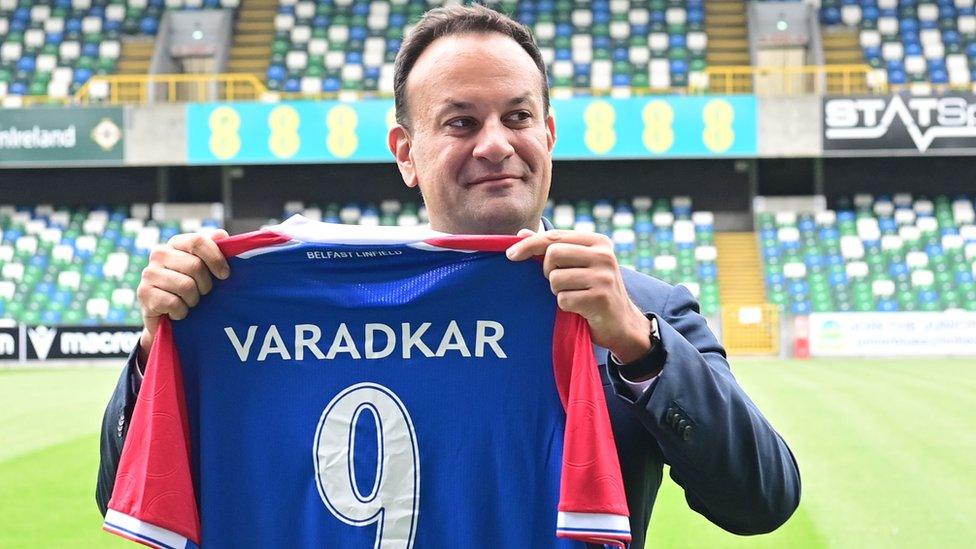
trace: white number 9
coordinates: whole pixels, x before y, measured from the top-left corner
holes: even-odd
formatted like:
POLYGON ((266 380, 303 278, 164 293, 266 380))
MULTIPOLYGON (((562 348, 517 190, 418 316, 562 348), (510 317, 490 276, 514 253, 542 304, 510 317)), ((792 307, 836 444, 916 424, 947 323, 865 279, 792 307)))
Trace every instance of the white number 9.
POLYGON ((375 549, 411 549, 415 541, 419 508, 420 471, 417 439, 410 416, 400 399, 386 387, 372 383, 360 383, 347 388, 332 399, 323 412, 319 421, 313 447, 313 455, 317 484, 321 499, 335 517, 347 524, 360 527, 378 522, 375 549), (374 484, 369 494, 362 494, 356 481, 354 467, 355 445, 355 429, 361 414, 368 408, 376 424, 377 440, 377 463, 374 484))

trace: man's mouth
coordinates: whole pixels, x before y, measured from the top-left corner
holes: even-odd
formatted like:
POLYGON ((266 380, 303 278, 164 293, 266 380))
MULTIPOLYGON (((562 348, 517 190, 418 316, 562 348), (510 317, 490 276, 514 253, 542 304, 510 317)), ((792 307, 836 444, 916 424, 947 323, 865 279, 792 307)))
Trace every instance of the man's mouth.
POLYGON ((514 183, 522 179, 522 176, 511 174, 495 174, 475 179, 468 183, 468 186, 473 186, 486 183, 514 183))

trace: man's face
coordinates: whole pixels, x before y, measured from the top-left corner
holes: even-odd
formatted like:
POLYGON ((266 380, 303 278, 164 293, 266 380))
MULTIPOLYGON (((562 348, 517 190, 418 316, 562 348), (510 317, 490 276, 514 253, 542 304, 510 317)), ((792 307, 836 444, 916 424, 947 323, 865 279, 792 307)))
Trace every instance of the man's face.
POLYGON ((551 176, 551 152, 555 138, 553 120, 545 118, 540 73, 530 56, 512 39, 497 33, 442 37, 430 44, 417 60, 406 81, 409 128, 395 127, 390 132, 388 140, 406 184, 420 187, 433 229, 458 234, 514 234, 521 228, 536 229, 549 191, 551 176))

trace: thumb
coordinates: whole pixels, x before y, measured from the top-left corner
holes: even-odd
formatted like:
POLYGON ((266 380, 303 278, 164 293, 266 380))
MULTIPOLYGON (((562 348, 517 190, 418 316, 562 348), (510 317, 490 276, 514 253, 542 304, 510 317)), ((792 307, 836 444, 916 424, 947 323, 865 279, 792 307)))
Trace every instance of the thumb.
POLYGON ((216 229, 211 236, 212 240, 216 241, 224 239, 229 237, 229 233, 223 229, 216 229))

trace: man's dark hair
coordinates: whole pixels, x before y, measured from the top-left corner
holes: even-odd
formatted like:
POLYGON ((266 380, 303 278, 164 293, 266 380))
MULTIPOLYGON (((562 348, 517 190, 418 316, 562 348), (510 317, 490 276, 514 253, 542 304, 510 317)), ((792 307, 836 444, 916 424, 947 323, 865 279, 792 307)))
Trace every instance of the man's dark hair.
POLYGON ((549 88, 545 65, 541 53, 530 32, 525 26, 500 13, 478 4, 467 6, 455 6, 436 8, 429 11, 421 18, 403 42, 394 62, 394 92, 396 119, 397 123, 406 127, 408 123, 406 89, 407 78, 417 60, 426 48, 437 39, 442 37, 472 34, 498 33, 513 39, 528 53, 538 68, 541 76, 544 114, 548 117, 549 107, 549 88))

